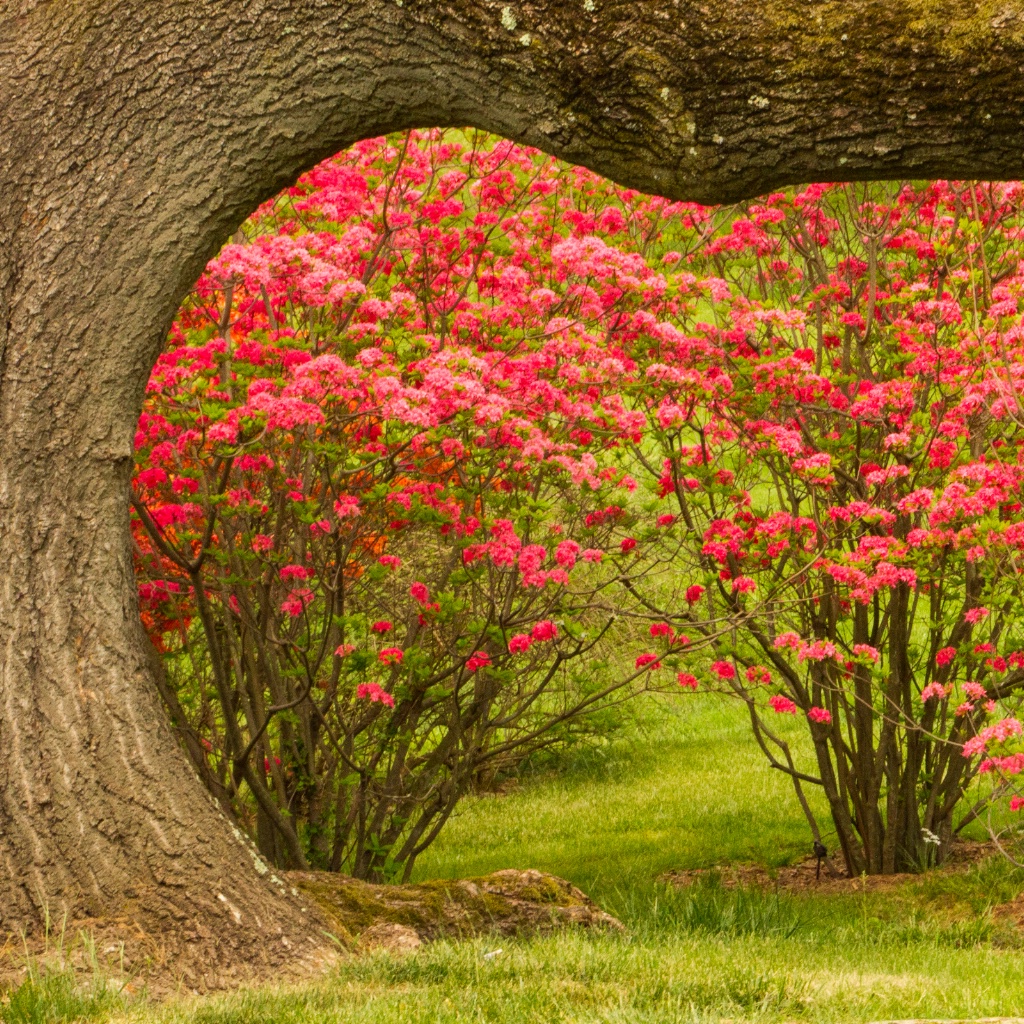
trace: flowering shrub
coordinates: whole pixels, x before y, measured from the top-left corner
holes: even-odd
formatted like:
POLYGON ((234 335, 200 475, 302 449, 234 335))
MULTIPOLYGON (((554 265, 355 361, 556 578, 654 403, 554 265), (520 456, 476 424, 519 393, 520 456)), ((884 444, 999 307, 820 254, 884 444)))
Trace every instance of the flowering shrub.
POLYGON ((685 628, 714 653, 708 680, 745 700, 757 738, 773 766, 790 774, 818 837, 800 786, 821 785, 851 873, 913 870, 944 855, 954 830, 954 812, 977 771, 1019 771, 1016 754, 978 759, 986 744, 1005 743, 1019 733, 998 718, 1024 685, 1021 555, 1024 542, 1022 360, 1021 185, 975 186, 939 182, 927 186, 813 187, 749 204, 672 279, 672 311, 626 351, 630 366, 620 385, 626 408, 642 415, 625 468, 643 480, 653 501, 646 533, 632 526, 641 556, 631 573, 630 591, 644 597, 634 608, 685 628), (800 766, 771 722, 774 714, 802 714, 808 722, 815 763, 800 766))
POLYGON ((615 616, 604 590, 626 546, 609 551, 586 523, 619 521, 631 484, 604 449, 633 430, 633 418, 604 395, 619 369, 603 339, 622 311, 664 284, 640 259, 597 241, 579 188, 604 191, 603 224, 621 232, 630 199, 657 213, 665 204, 631 196, 506 142, 434 132, 368 141, 320 166, 258 213, 210 265, 182 309, 152 375, 137 435, 133 509, 143 621, 165 655, 164 697, 201 773, 227 809, 252 828, 273 864, 341 868, 372 879, 410 870, 464 793, 482 778, 586 726, 590 712, 653 683, 639 670, 610 675, 603 667, 615 616), (618 267, 600 288, 589 282, 588 260, 618 267))
POLYGON ((276 863, 342 867, 369 878, 409 869, 475 779, 581 726, 590 710, 645 687, 709 685, 742 698, 769 763, 790 775, 818 837, 801 785, 821 785, 850 871, 894 872, 941 858, 953 833, 955 811, 977 772, 1015 771, 1011 705, 1024 680, 1020 600, 1022 391, 1020 185, 816 186, 723 210, 641 196, 531 151, 471 133, 416 133, 365 142, 320 166, 262 209, 210 265, 182 310, 153 374, 137 438, 134 519, 144 623, 167 658, 166 700, 201 773, 276 863), (806 721, 814 762, 802 765, 772 724, 780 713, 806 721))

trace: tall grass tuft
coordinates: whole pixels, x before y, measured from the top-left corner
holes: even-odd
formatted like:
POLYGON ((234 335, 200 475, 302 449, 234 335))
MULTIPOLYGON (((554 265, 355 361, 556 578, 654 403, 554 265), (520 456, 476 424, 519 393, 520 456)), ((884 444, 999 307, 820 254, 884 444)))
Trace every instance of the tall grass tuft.
POLYGON ((643 940, 668 934, 691 933, 728 937, 748 936, 789 938, 801 927, 801 920, 792 901, 775 891, 767 892, 758 888, 725 887, 717 873, 711 871, 686 888, 658 882, 652 886, 634 886, 612 894, 613 909, 630 931, 643 940))
POLYGON ((81 939, 86 957, 91 966, 91 976, 85 979, 68 965, 64 953, 64 936, 62 931, 57 939, 55 965, 49 966, 33 956, 26 954, 26 976, 18 986, 5 993, 0 992, 0 1024, 70 1024, 104 1018, 125 1005, 123 985, 108 978, 100 968, 91 939, 83 934, 81 939))

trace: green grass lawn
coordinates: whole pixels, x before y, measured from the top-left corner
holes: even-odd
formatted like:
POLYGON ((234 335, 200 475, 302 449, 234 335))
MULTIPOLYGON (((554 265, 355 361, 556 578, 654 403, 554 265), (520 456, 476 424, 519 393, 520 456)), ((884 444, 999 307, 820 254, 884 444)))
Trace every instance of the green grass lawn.
POLYGON ((572 933, 526 940, 484 938, 462 943, 438 942, 406 958, 381 953, 350 959, 320 984, 297 989, 271 988, 152 1006, 140 1001, 124 1007, 108 994, 68 989, 46 995, 45 986, 0 1012, 9 1024, 88 1018, 152 1024, 315 1024, 330 1022, 547 1024, 551 1022, 833 1022, 847 1024, 897 1018, 967 1018, 1024 1013, 1024 953, 1016 932, 991 917, 988 907, 1024 891, 1024 875, 1002 860, 990 860, 964 874, 926 877, 888 893, 800 897, 721 888, 714 879, 685 893, 669 890, 655 882, 663 870, 750 860, 775 867, 806 855, 811 839, 786 778, 766 767, 746 729, 742 709, 705 696, 676 700, 665 712, 652 708, 645 725, 598 753, 580 754, 523 779, 510 794, 468 801, 418 867, 418 878, 480 874, 505 867, 536 867, 572 879, 628 924, 627 935, 572 933))
MULTIPOLYGON (((710 695, 686 695, 649 714, 628 739, 594 751, 582 751, 545 775, 527 779, 507 796, 469 800, 417 866, 416 878, 474 876, 507 867, 541 869, 569 879, 597 898, 637 883, 644 884, 667 869, 703 867, 740 861, 757 861, 774 867, 809 854, 812 839, 787 777, 769 768, 751 736, 746 714, 738 704, 710 695)), ((797 746, 806 731, 802 723, 785 717, 779 724, 797 746)), ((824 832, 829 823, 823 800, 813 804, 824 832)))

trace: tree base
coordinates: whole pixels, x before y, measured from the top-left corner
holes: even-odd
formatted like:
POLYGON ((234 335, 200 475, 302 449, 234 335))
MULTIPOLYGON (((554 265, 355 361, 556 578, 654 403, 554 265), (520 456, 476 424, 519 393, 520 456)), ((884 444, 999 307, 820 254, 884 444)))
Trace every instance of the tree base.
POLYGON ((339 948, 324 935, 331 927, 314 904, 304 901, 308 923, 306 930, 277 928, 273 931, 241 926, 211 905, 176 906, 160 895, 141 891, 125 916, 51 921, 47 930, 30 936, 0 935, 0 991, 18 986, 33 969, 43 972, 69 969, 79 976, 99 976, 106 984, 133 994, 144 992, 158 998, 181 994, 201 994, 228 990, 255 983, 300 981, 323 975, 339 958, 339 948))
POLYGON ((0 990, 18 986, 28 974, 30 963, 41 971, 70 970, 85 976, 98 975, 109 986, 157 997, 215 992, 261 982, 295 982, 317 978, 341 957, 379 946, 403 951, 443 937, 459 939, 485 933, 511 936, 544 933, 567 927, 622 931, 624 926, 567 881, 538 871, 507 870, 472 879, 437 880, 405 885, 378 885, 327 872, 290 872, 284 877, 288 895, 308 924, 306 929, 259 929, 241 926, 219 902, 170 903, 164 892, 139 891, 129 912, 119 918, 90 918, 52 923, 47 933, 22 939, 10 935, 0 951, 0 990))

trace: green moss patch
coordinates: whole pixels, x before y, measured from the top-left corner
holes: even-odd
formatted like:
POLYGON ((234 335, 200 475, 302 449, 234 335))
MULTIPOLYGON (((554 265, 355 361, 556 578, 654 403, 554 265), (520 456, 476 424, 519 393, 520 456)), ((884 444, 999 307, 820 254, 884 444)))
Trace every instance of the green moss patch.
POLYGON ((510 936, 550 932, 563 927, 599 928, 621 930, 623 925, 595 905, 584 893, 563 879, 536 871, 503 870, 481 877, 466 879, 441 879, 406 885, 374 884, 335 874, 312 872, 291 872, 290 881, 317 904, 335 928, 338 939, 347 946, 370 926, 382 923, 400 924, 414 929, 424 942, 443 937, 462 938, 489 932, 510 936))

